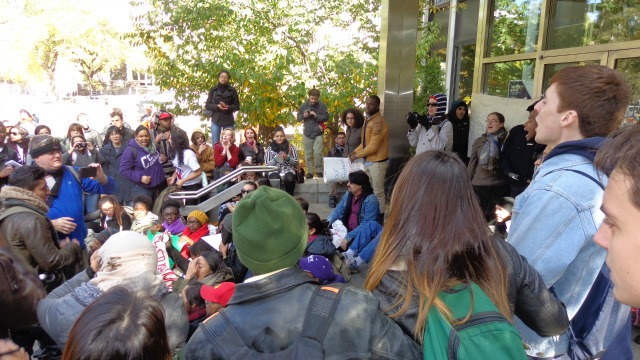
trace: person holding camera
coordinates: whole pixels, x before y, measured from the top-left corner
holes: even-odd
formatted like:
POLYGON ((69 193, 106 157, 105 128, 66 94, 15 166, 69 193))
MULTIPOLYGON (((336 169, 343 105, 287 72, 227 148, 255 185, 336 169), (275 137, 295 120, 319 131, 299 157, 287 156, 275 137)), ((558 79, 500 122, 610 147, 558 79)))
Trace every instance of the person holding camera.
MULTIPOLYGON (((63 164, 64 165, 70 165, 82 168, 90 165, 88 164, 98 163, 104 166, 104 159, 101 154, 97 150, 92 143, 86 141, 83 134, 79 134, 71 137, 71 146, 68 152, 68 156, 63 164)), ((97 205, 99 200, 100 194, 93 194, 85 193, 85 207, 86 213, 92 213, 98 209, 97 205)))
POLYGON ((309 98, 300 107, 297 114, 297 121, 303 121, 303 141, 304 157, 307 169, 306 179, 313 179, 314 171, 317 177, 323 177, 323 154, 324 144, 323 140, 324 124, 329 118, 327 108, 325 104, 319 101, 320 93, 318 89, 313 88, 308 92, 309 98))
POLYGON ((428 111, 426 115, 421 116, 415 112, 411 112, 407 114, 407 121, 410 127, 407 134, 407 137, 411 146, 416 146, 416 154, 429 150, 438 150, 451 151, 453 147, 453 128, 451 122, 447 119, 446 112, 447 99, 444 94, 438 93, 430 97, 428 101, 428 111))

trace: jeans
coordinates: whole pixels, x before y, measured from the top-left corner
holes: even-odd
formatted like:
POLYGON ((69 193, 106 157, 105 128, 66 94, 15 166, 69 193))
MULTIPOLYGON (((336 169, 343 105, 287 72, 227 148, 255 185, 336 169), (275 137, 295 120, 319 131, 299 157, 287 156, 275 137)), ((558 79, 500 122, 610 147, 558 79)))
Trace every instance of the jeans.
POLYGON ((361 224, 347 235, 354 239, 349 247, 349 249, 355 252, 356 256, 359 256, 368 263, 374 255, 377 242, 372 245, 373 240, 377 238, 379 239, 379 235, 382 231, 382 226, 378 223, 374 221, 368 221, 361 224))
POLYGON ((98 208, 98 203, 100 198, 100 194, 85 193, 85 207, 86 213, 91 213, 97 210, 98 208))
POLYGON ((303 135, 303 140, 304 156, 307 170, 307 174, 314 174, 314 170, 317 177, 323 177, 323 150, 324 148, 323 137, 324 136, 320 135, 313 139, 307 137, 303 135))
POLYGON ((369 177, 375 195, 379 202, 380 213, 384 217, 386 201, 384 186, 384 182, 388 165, 388 160, 380 162, 365 162, 365 171, 369 177))
POLYGON ((235 124, 228 125, 223 127, 217 124, 212 121, 211 124, 211 135, 212 147, 216 143, 220 141, 221 131, 226 128, 235 129, 235 124))

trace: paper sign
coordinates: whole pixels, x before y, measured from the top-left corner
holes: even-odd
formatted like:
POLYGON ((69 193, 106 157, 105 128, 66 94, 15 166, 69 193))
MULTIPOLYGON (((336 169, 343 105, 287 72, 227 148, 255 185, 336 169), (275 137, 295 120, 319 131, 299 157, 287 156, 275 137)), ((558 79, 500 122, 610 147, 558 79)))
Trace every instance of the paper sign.
POLYGON ((214 249, 219 250, 219 247, 222 241, 222 234, 216 234, 214 235, 204 236, 200 239, 202 240, 213 247, 214 249))
POLYGON ((172 266, 170 259, 167 252, 165 248, 165 241, 168 240, 168 234, 163 233, 159 233, 152 239, 153 243, 156 248, 156 252, 158 260, 157 265, 157 270, 161 275, 169 291, 172 291, 172 285, 173 281, 177 280, 178 276, 171 270, 172 266))
POLYGON ((324 183, 337 182, 343 182, 348 181, 348 177, 349 173, 364 169, 364 159, 357 159, 356 161, 352 162, 347 158, 324 157, 324 183))

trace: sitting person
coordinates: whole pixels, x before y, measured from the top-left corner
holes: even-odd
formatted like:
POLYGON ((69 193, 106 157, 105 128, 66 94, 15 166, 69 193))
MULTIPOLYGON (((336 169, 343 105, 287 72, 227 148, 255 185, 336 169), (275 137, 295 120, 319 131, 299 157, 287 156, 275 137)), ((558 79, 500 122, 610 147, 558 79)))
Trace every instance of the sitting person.
POLYGON ((97 251, 92 255, 90 267, 75 276, 53 291, 38 303, 37 312, 41 326, 56 342, 60 348, 64 348, 73 324, 85 309, 103 294, 116 285, 123 285, 139 294, 153 297, 164 309, 165 323, 171 351, 175 353, 185 342, 188 332, 188 318, 178 294, 169 292, 157 270, 157 258, 155 246, 145 237, 140 234, 129 231, 124 231, 114 235, 97 251))
POLYGON ((270 173, 268 178, 281 179, 285 191, 291 195, 294 193, 296 184, 296 169, 298 166, 298 159, 297 148, 294 146, 286 139, 284 129, 281 127, 277 127, 274 131, 273 140, 265 152, 265 165, 278 167, 279 171, 270 173))
POLYGON ((183 256, 188 259, 190 256, 189 247, 200 240, 204 236, 208 236, 210 233, 208 226, 209 217, 205 213, 199 210, 194 210, 187 216, 187 226, 184 230, 179 240, 179 243, 186 243, 180 251, 183 256))
POLYGON ((225 263, 221 255, 218 251, 208 251, 203 253, 194 260, 190 262, 186 273, 183 279, 179 279, 173 282, 173 291, 180 293, 189 282, 189 280, 194 279, 203 284, 212 286, 229 281, 233 282, 234 280, 233 274, 230 268, 225 263))
POLYGON ((212 251, 217 251, 210 245, 204 241, 199 241, 190 246, 186 245, 184 246, 188 246, 190 257, 186 259, 176 248, 172 246, 170 239, 165 244, 168 256, 174 261, 175 265, 174 270, 176 266, 183 274, 187 272, 189 267, 190 263, 201 255, 202 253, 212 251))
POLYGON ((232 224, 233 214, 226 216, 219 227, 219 230, 221 234, 221 242, 219 249, 226 264, 233 271, 235 282, 239 283, 243 282, 247 275, 248 271, 247 267, 240 261, 234 244, 233 243, 232 224))
POLYGON ((118 229, 118 231, 130 230, 132 224, 131 217, 126 212, 117 200, 117 198, 113 195, 104 195, 99 201, 98 205, 101 210, 100 223, 92 222, 89 227, 96 233, 108 228, 113 228, 118 229))
POLYGON ((133 198, 133 219, 132 224, 130 230, 136 232, 146 235, 150 228, 158 223, 158 216, 151 212, 153 205, 150 197, 143 194, 139 194, 133 198))
POLYGON ((309 203, 307 200, 300 196, 293 197, 300 205, 304 213, 307 214, 309 211, 310 204, 309 203))
POLYGON ((224 282, 218 285, 212 286, 202 285, 200 289, 200 296, 205 300, 207 316, 209 317, 218 313, 221 309, 226 307, 230 299, 234 293, 236 284, 229 282, 224 282))
POLYGON ((164 309, 161 303, 152 298, 135 292, 125 286, 115 286, 100 296, 83 311, 71 329, 68 341, 64 350, 62 360, 117 359, 149 359, 170 360, 172 355, 170 342, 165 325, 169 317, 174 310, 164 309), (171 311, 167 316, 164 311, 171 311))
POLYGON ((198 327, 206 317, 207 313, 204 299, 200 295, 202 284, 197 281, 192 279, 182 291, 180 295, 183 301, 184 306, 188 314, 189 324, 189 331, 187 340, 191 337, 198 327))
POLYGON ((249 127, 245 130, 244 134, 245 142, 241 143, 239 147, 241 160, 243 165, 247 166, 252 165, 262 165, 264 161, 265 154, 263 145, 257 141, 256 133, 254 129, 249 127))
POLYGON ((378 200, 374 194, 367 174, 363 171, 357 171, 349 174, 349 181, 347 184, 347 191, 335 209, 326 220, 331 225, 337 220, 341 220, 348 232, 345 238, 340 245, 345 252, 344 254, 349 263, 350 269, 354 272, 358 271, 359 266, 365 261, 360 254, 382 230, 381 225, 377 222, 379 215, 379 205, 378 200))
POLYGON ((119 232, 118 228, 107 228, 98 233, 95 233, 89 236, 85 239, 85 243, 89 254, 91 254, 101 248, 108 239, 113 235, 119 232))
POLYGON ((206 174, 207 179, 209 180, 213 179, 213 171, 215 167, 214 151, 212 146, 207 143, 204 133, 200 130, 195 130, 192 134, 191 139, 192 145, 191 143, 190 148, 196 155, 197 160, 200 165, 201 171, 206 174))
POLYGON ((298 263, 299 267, 307 273, 311 277, 322 285, 334 283, 346 283, 346 281, 342 275, 334 273, 331 263, 326 257, 319 255, 309 255, 309 256, 301 258, 298 263))
POLYGON ((307 245, 305 249, 304 256, 315 255, 320 255, 330 260, 336 254, 336 247, 333 245, 331 232, 316 213, 306 213, 306 217, 309 234, 307 245))
POLYGON ((165 231, 173 235, 180 236, 186 227, 186 223, 180 215, 179 208, 180 210, 181 205, 179 201, 174 199, 169 199, 162 204, 161 211, 163 218, 163 222, 155 226, 151 227, 151 230, 154 234, 158 231, 164 232, 165 231))
POLYGON ((257 185, 253 181, 249 181, 244 184, 240 194, 234 197, 228 202, 220 206, 218 214, 218 221, 221 222, 223 221, 226 215, 233 212, 238 201, 239 201, 245 196, 251 192, 257 189, 257 185))

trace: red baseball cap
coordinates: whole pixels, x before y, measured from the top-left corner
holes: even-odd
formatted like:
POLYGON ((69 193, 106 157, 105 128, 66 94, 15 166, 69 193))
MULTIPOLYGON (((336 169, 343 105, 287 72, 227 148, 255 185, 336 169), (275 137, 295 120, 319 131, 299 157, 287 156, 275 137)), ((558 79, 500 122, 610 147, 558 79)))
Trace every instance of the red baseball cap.
POLYGON ((217 303, 225 307, 232 296, 234 292, 236 284, 231 282, 223 282, 223 283, 213 286, 204 285, 201 287, 200 294, 203 299, 207 301, 217 303))

